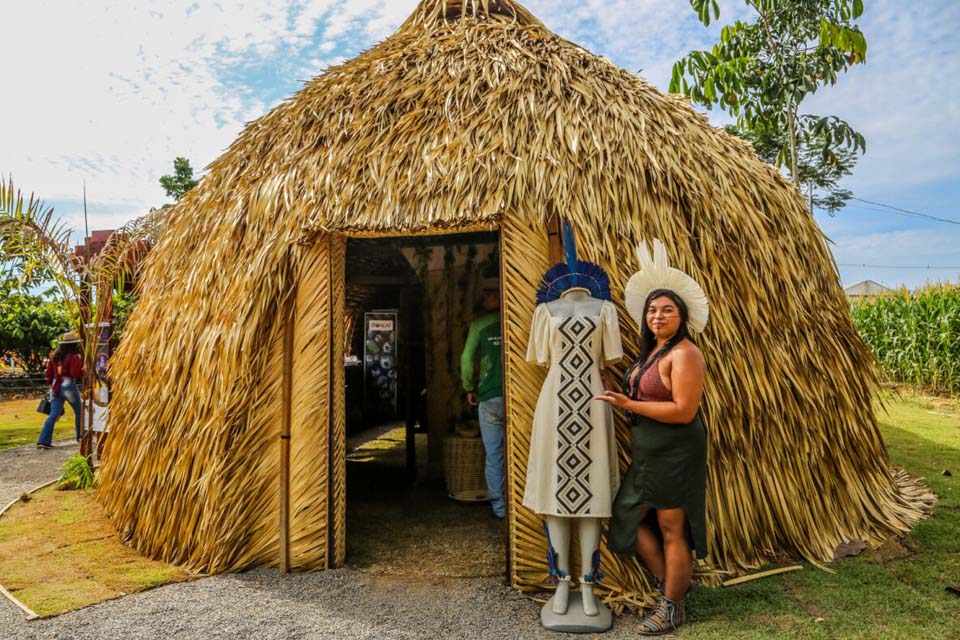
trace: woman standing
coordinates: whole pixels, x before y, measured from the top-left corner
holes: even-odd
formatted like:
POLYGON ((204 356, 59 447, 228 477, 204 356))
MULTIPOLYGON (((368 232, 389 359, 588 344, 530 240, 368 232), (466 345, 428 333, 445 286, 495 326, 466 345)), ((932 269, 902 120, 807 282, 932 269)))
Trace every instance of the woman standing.
POLYGON ((626 307, 641 328, 641 349, 638 359, 629 367, 624 380, 626 395, 609 390, 596 397, 628 412, 631 424, 633 458, 613 505, 607 546, 615 553, 630 556, 637 552, 654 576, 661 595, 656 607, 641 623, 641 635, 660 635, 679 627, 685 620, 684 597, 690 586, 693 572, 691 550, 700 558, 707 554, 705 517, 706 435, 698 414, 704 383, 705 364, 699 350, 690 338, 689 331, 703 331, 708 315, 707 299, 699 285, 685 273, 667 266, 665 248, 655 239, 653 258, 642 245, 638 249, 642 269, 627 282, 626 307))
POLYGON ((55 423, 64 411, 64 402, 69 403, 75 415, 76 438, 79 442, 81 435, 81 402, 79 385, 83 375, 83 362, 79 350, 80 338, 75 332, 69 332, 62 335, 57 348, 48 362, 46 370, 46 378, 51 387, 51 410, 44 424, 37 443, 37 449, 51 449, 55 423))

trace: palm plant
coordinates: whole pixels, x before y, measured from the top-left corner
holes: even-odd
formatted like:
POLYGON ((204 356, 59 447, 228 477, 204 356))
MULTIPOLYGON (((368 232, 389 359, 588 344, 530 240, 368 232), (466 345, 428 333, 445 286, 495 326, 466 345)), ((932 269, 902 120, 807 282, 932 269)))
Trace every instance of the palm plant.
POLYGON ((15 189, 12 177, 5 181, 0 178, 0 253, 9 276, 16 276, 23 285, 50 277, 56 285, 61 295, 69 303, 76 300, 75 260, 70 253, 70 229, 65 222, 53 216, 53 208, 45 205, 32 194, 26 204, 20 191, 15 189))
POLYGON ((81 441, 81 452, 86 458, 91 452, 93 388, 98 329, 99 325, 111 317, 114 289, 125 290, 128 277, 137 271, 158 232, 161 213, 154 212, 125 225, 111 235, 102 250, 95 255, 90 255, 89 246, 82 257, 73 250, 72 231, 65 221, 54 216, 53 208, 45 205, 31 194, 26 203, 20 191, 15 188, 12 178, 0 181, 0 264, 5 265, 9 276, 15 276, 24 284, 46 276, 53 280, 82 341, 85 376, 84 395, 88 409, 81 441))

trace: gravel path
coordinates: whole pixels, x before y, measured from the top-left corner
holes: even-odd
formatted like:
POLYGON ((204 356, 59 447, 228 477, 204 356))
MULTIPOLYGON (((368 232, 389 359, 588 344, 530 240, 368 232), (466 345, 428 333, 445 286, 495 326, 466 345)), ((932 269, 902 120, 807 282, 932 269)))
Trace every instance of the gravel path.
MULTIPOLYGON (((413 582, 344 569, 282 576, 274 569, 260 569, 240 574, 227 574, 193 582, 166 586, 52 618, 29 622, 15 621, 2 636, 12 639, 100 640, 142 638, 165 638, 342 639, 399 640, 453 638, 485 640, 560 637, 539 627, 539 604, 493 578, 436 580, 413 582)), ((638 625, 636 616, 623 616, 603 638, 636 638, 638 625)))
POLYGON ((39 450, 33 445, 0 449, 0 510, 23 493, 59 477, 62 464, 68 458, 79 451, 79 444, 71 439, 54 441, 52 450, 39 450))
MULTIPOLYGON (((416 579, 362 572, 348 567, 331 571, 282 575, 275 569, 259 569, 243 573, 221 575, 190 582, 164 586, 48 619, 26 621, 20 611, 0 597, 0 637, 4 640, 36 639, 65 640, 191 639, 200 638, 395 640, 455 638, 493 640, 508 640, 562 637, 539 627, 539 603, 504 585, 502 577, 416 579)), ((24 491, 57 477, 59 465, 78 448, 75 443, 58 443, 54 449, 41 452, 30 446, 0 451, 0 500, 4 505, 24 491)), ((637 638, 638 617, 627 615, 615 620, 613 629, 602 638, 637 638)))

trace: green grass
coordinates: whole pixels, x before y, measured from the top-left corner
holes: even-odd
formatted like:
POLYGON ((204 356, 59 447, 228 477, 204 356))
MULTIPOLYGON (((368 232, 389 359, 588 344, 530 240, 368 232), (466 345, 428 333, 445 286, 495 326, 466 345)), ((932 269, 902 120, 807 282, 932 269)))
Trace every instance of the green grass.
MULTIPOLYGON (((40 399, 39 395, 35 398, 0 401, 0 449, 31 444, 35 444, 39 435, 46 416, 35 411, 40 399)), ((75 430, 72 409, 67 408, 65 415, 56 423, 53 440, 75 437, 75 430)))
POLYGON ((93 489, 64 492, 48 488, 35 493, 30 501, 16 504, 0 518, 0 583, 22 602, 41 616, 55 615, 106 600, 160 585, 190 579, 190 574, 176 566, 143 557, 122 542, 96 501, 93 489))
POLYGON ((881 427, 892 461, 915 475, 924 477, 939 499, 932 517, 919 523, 903 541, 890 541, 881 548, 830 565, 837 574, 823 573, 805 562, 803 570, 727 588, 694 588, 689 597, 689 624, 679 636, 686 639, 890 639, 957 640, 960 636, 960 597, 946 592, 945 586, 960 586, 960 400, 888 395, 884 397, 888 413, 880 412, 881 427), (947 469, 953 476, 941 475, 947 469))

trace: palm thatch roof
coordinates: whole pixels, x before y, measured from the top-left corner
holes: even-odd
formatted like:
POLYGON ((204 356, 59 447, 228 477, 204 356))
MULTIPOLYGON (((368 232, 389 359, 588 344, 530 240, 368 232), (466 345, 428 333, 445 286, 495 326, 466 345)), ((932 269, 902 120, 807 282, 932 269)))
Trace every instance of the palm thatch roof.
MULTIPOLYGON (((909 528, 927 508, 929 495, 902 475, 892 475, 871 404, 878 384, 871 356, 852 326, 834 263, 801 195, 777 170, 758 160, 749 145, 710 125, 683 97, 661 93, 641 78, 550 32, 519 4, 508 0, 424 1, 394 35, 357 57, 327 70, 287 101, 248 126, 174 210, 147 264, 140 299, 112 365, 116 384, 111 411, 112 438, 102 471, 100 497, 117 526, 139 550, 210 572, 276 562, 279 372, 276 356, 282 306, 298 284, 303 291, 306 255, 323 238, 501 229, 504 241, 505 335, 511 452, 511 546, 514 585, 532 589, 542 582, 538 517, 519 506, 531 407, 542 375, 519 358, 533 309, 532 283, 546 265, 544 222, 556 213, 573 223, 583 257, 604 265, 617 292, 636 268, 633 248, 639 240, 660 237, 670 249, 670 261, 698 279, 712 301, 711 323, 700 341, 709 368, 705 400, 709 437, 710 564, 719 571, 738 572, 781 552, 828 560, 837 544, 855 538, 874 541, 909 528)), ((635 604, 647 585, 636 564, 603 556, 612 567, 607 597, 635 604)), ((626 350, 636 354, 636 331, 621 313, 626 350)), ((311 550, 306 529, 290 544, 311 550)), ((624 453, 629 436, 623 424, 618 433, 624 453)), ((331 564, 325 556, 310 567, 331 564)))

